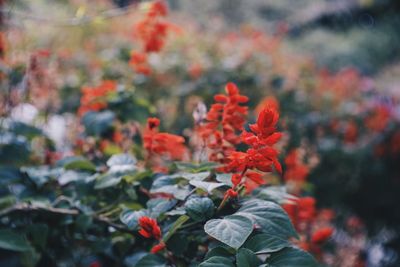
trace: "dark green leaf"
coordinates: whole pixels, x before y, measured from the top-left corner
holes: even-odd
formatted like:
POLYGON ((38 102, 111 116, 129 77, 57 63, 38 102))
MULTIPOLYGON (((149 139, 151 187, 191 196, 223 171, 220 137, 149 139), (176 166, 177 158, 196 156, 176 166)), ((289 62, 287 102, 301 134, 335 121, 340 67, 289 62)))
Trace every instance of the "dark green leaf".
POLYGON ((84 116, 82 120, 85 127, 86 132, 90 135, 100 135, 111 129, 115 116, 114 112, 108 111, 104 111, 100 112, 87 112, 84 116))
POLYGON ((4 230, 0 230, 0 248, 8 250, 16 251, 21 252, 33 250, 29 243, 26 239, 25 236, 8 229, 2 229, 4 230))
POLYGON ((205 257, 205 259, 207 259, 215 256, 228 257, 232 256, 232 254, 226 248, 219 246, 220 247, 216 247, 208 251, 205 257))
POLYGON ((257 256, 250 250, 245 248, 241 248, 236 255, 236 263, 237 267, 256 267, 260 265, 261 264, 261 260, 257 258, 257 256))
POLYGON ((277 204, 273 202, 256 199, 248 200, 242 203, 242 207, 234 214, 243 216, 251 219, 253 223, 259 226, 263 232, 273 235, 278 236, 284 239, 291 237, 297 237, 297 234, 288 216, 284 210, 277 204))
POLYGON ((164 259, 159 256, 152 254, 148 254, 139 260, 135 266, 136 267, 163 267, 167 266, 164 259))
POLYGON ((234 265, 230 259, 228 258, 223 257, 219 256, 215 256, 206 260, 199 265, 199 267, 234 267, 234 265))
POLYGON ((149 211, 151 217, 157 218, 159 216, 167 211, 171 209, 176 205, 177 201, 178 200, 173 199, 157 198, 153 199, 152 199, 147 202, 147 207, 149 211))
POLYGON ((198 197, 195 197, 188 199, 186 203, 185 204, 185 209, 188 215, 195 221, 204 221, 212 217, 213 216, 215 207, 213 202, 210 198, 204 197, 202 198, 198 197))
POLYGON ((166 242, 167 242, 170 237, 189 219, 189 217, 185 215, 183 215, 177 219, 171 227, 166 235, 164 236, 163 241, 166 242))
POLYGON ((267 234, 262 233, 264 234, 258 234, 250 238, 245 242, 244 247, 258 254, 269 253, 278 251, 286 247, 290 246, 290 243, 286 240, 280 238, 275 235, 267 234))
POLYGON ((317 263, 313 257, 308 253, 297 248, 290 247, 282 250, 278 252, 272 254, 270 258, 267 259, 267 261, 268 267, 286 267, 290 266, 303 267, 316 267, 317 263))

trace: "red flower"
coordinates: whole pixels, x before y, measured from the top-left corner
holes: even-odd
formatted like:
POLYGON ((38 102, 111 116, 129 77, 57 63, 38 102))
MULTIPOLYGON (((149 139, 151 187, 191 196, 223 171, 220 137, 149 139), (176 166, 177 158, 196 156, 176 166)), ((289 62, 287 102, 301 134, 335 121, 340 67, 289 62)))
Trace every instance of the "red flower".
POLYGON ((132 51, 131 53, 131 57, 129 63, 129 64, 136 72, 148 76, 146 75, 150 75, 152 71, 148 63, 148 61, 147 54, 135 51, 132 51))
POLYGON ((231 171, 241 172, 247 169, 257 169, 264 172, 271 172, 273 166, 279 173, 283 172, 281 166, 277 158, 278 152, 273 147, 279 140, 283 134, 276 132, 276 125, 279 118, 277 111, 267 108, 260 112, 260 113, 256 124, 252 124, 249 126, 252 132, 242 132, 242 141, 251 147, 245 152, 232 152, 229 156, 230 161, 227 166, 227 169, 231 171))
POLYGON ((168 26, 166 22, 162 21, 162 17, 166 16, 168 12, 167 6, 164 1, 155 1, 152 5, 147 13, 144 18, 134 25, 134 34, 141 42, 143 47, 143 51, 147 53, 152 52, 159 52, 163 48, 167 34, 168 26))
POLYGON ((103 109, 107 107, 107 100, 106 98, 109 93, 116 91, 117 84, 113 81, 109 80, 104 80, 99 86, 95 87, 84 87, 81 89, 82 95, 80 102, 80 106, 78 112, 80 115, 84 115, 87 111, 98 111, 103 109))
POLYGON ((242 131, 248 110, 247 106, 241 106, 249 100, 246 96, 240 95, 239 90, 236 85, 232 83, 228 83, 225 88, 226 94, 228 95, 219 94, 214 96, 214 100, 218 103, 213 104, 206 116, 207 121, 199 130, 201 136, 205 141, 208 147, 212 151, 209 157, 210 160, 223 163, 227 163, 227 157, 231 152, 235 150, 235 146, 241 142, 238 132, 242 131))
POLYGON ((141 228, 139 232, 143 237, 148 238, 154 238, 158 240, 161 239, 161 231, 159 226, 158 225, 156 220, 146 216, 144 216, 139 218, 139 225, 141 228))
POLYGON ((318 243, 316 244, 322 243, 328 240, 332 235, 334 230, 330 227, 326 227, 322 228, 313 233, 311 240, 314 243, 318 243))
POLYGON ((315 209, 316 204, 316 200, 312 197, 302 197, 304 198, 300 198, 297 200, 298 208, 298 215, 299 220, 306 221, 310 221, 315 218, 316 212, 316 207, 315 209))
POLYGON ((381 132, 386 128, 390 121, 391 117, 391 113, 389 109, 387 107, 383 106, 379 106, 374 109, 372 114, 368 117, 365 119, 365 123, 366 127, 375 132, 381 132))
POLYGON ((167 16, 168 12, 168 8, 165 2, 166 1, 156 1, 154 2, 153 2, 148 13, 148 16, 167 16))
POLYGON ((226 191, 225 195, 230 197, 233 198, 237 197, 238 195, 238 194, 235 190, 231 189, 227 190, 229 191, 226 191))
POLYGON ((155 254, 159 252, 160 251, 161 251, 166 247, 165 243, 161 241, 160 243, 152 247, 151 252, 151 253, 155 254))
POLYGON ((314 198, 310 197, 305 197, 297 199, 295 203, 285 204, 284 203, 283 207, 288 214, 293 224, 298 228, 299 224, 303 223, 308 223, 312 221, 315 217, 316 215, 316 210, 315 206, 316 202, 314 198))
POLYGON ((146 128, 143 134, 143 139, 144 147, 147 151, 149 159, 150 158, 155 155, 164 157, 168 157, 169 159, 180 160, 185 156, 187 150, 184 144, 186 140, 180 136, 167 133, 162 133, 158 132, 158 127, 160 123, 159 119, 155 118, 149 118, 147 122, 146 128))
POLYGON ((303 163, 299 153, 299 150, 295 149, 292 149, 288 154, 285 159, 285 161, 286 169, 284 177, 285 181, 292 181, 305 182, 306 179, 309 173, 309 167, 305 164, 303 163))
POLYGON ((357 141, 358 133, 358 129, 357 125, 354 121, 350 121, 347 125, 345 129, 344 137, 344 141, 347 143, 354 143, 357 141))

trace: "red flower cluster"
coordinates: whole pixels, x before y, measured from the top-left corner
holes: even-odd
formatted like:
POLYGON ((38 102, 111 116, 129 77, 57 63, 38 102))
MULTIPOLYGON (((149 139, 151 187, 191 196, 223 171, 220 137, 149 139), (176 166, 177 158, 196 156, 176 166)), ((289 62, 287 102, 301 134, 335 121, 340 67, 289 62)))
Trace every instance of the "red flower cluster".
POLYGON ((377 106, 373 111, 371 115, 365 119, 365 123, 366 127, 372 131, 380 133, 384 130, 385 130, 391 119, 391 113, 389 109, 387 107, 383 106, 377 106))
POLYGON ((322 243, 328 240, 332 235, 334 231, 332 227, 324 227, 320 229, 319 229, 312 234, 311 240, 313 243, 318 244, 322 243))
POLYGON ((105 80, 99 86, 95 87, 84 87, 81 89, 82 95, 80 102, 80 106, 78 112, 79 115, 83 115, 89 111, 98 111, 103 109, 107 107, 107 102, 106 97, 109 93, 117 91, 116 90, 117 85, 115 81, 105 80))
POLYGON ((324 209, 317 212, 315 199, 311 197, 304 197, 298 199, 293 203, 283 205, 283 207, 286 211, 291 219, 292 222, 301 237, 298 245, 304 249, 309 251, 316 255, 320 255, 320 245, 328 240, 332 235, 334 231, 330 224, 334 216, 333 210, 324 209))
POLYGON ((228 155, 235 150, 235 146, 241 142, 238 132, 243 131, 243 126, 246 120, 246 117, 248 110, 247 106, 241 106, 249 100, 246 96, 240 95, 238 87, 232 83, 228 83, 225 88, 227 95, 219 94, 214 96, 214 100, 218 103, 213 104, 206 116, 207 122, 199 129, 200 133, 208 148, 212 151, 209 156, 209 160, 226 164, 228 155))
POLYGON ((278 151, 272 147, 278 142, 282 135, 282 133, 276 131, 276 125, 280 116, 277 111, 268 107, 261 111, 255 124, 251 124, 250 127, 251 132, 244 131, 241 136, 241 139, 245 144, 250 145, 246 152, 232 152, 229 156, 230 161, 227 167, 230 171, 239 172, 249 169, 256 169, 263 172, 272 172, 273 167, 280 173, 282 173, 282 169, 278 159, 277 161, 278 151))
MULTIPOLYGON (((245 187, 247 192, 250 192, 259 186, 266 183, 261 172, 271 172, 274 168, 280 173, 282 173, 282 168, 277 158, 278 152, 273 146, 278 142, 282 135, 280 132, 276 132, 276 127, 279 117, 277 110, 273 107, 267 106, 260 112, 256 123, 249 126, 251 132, 243 131, 240 137, 241 141, 250 147, 245 152, 233 151, 229 151, 227 159, 227 163, 224 169, 227 172, 233 172, 231 179, 233 185, 231 190, 240 190, 240 187, 245 187)), ((227 191, 224 198, 232 197, 232 192, 227 191)), ((238 142, 236 138, 234 142, 238 142)))
POLYGON ((134 25, 134 37, 140 40, 142 47, 142 52, 137 51, 133 51, 131 55, 130 64, 136 72, 146 75, 151 75, 151 69, 148 63, 147 57, 147 53, 155 52, 159 52, 163 48, 165 44, 165 39, 167 35, 169 26, 163 19, 168 13, 168 9, 166 3, 162 0, 153 2, 145 15, 143 19, 142 19, 134 25))
POLYGON ((184 138, 180 136, 167 133, 162 133, 158 132, 158 128, 160 123, 159 119, 155 118, 149 118, 147 122, 146 128, 143 134, 143 139, 144 147, 147 151, 148 155, 148 159, 155 155, 161 156, 165 156, 171 159, 177 160, 181 160, 186 153, 186 148, 184 144, 185 142, 184 138))
POLYGON ((143 51, 147 53, 152 52, 159 52, 164 46, 168 28, 168 24, 162 19, 168 14, 168 9, 166 3, 161 0, 152 3, 148 11, 142 20, 139 21, 134 27, 134 35, 137 36, 142 43, 143 47, 143 51))
POLYGON ((302 162, 302 158, 301 157, 298 149, 292 149, 288 154, 285 159, 286 170, 285 173, 284 178, 286 182, 291 181, 302 183, 304 183, 305 182, 310 170, 308 166, 302 162))
POLYGON ((152 71, 148 63, 148 58, 146 53, 139 52, 135 51, 132 51, 130 61, 129 63, 132 68, 138 73, 145 75, 150 75, 152 71))
POLYGON ((316 207, 315 209, 316 202, 314 198, 312 197, 305 197, 297 199, 295 203, 292 203, 283 205, 283 207, 286 211, 291 219, 292 222, 294 226, 298 229, 302 226, 300 225, 308 224, 315 218, 316 214, 316 207))
POLYGON ((348 144, 351 144, 356 142, 358 137, 358 128, 356 122, 353 120, 352 120, 348 122, 345 128, 344 135, 344 142, 348 144))
POLYGON ((158 225, 156 220, 146 216, 142 216, 144 217, 140 217, 138 221, 141 228, 139 231, 139 234, 146 238, 153 238, 157 240, 161 239, 161 230, 159 226, 158 225))
POLYGON ((155 254, 163 250, 166 246, 164 242, 159 240, 161 240, 161 230, 159 226, 158 225, 156 220, 146 216, 144 216, 139 218, 139 226, 142 228, 139 230, 139 234, 146 238, 153 238, 160 241, 160 242, 151 249, 151 253, 155 254))

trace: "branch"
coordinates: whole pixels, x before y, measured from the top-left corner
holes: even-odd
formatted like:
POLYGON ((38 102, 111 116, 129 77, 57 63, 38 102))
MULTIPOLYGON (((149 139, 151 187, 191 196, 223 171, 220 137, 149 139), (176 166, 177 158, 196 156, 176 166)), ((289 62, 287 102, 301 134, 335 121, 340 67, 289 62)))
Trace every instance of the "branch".
MULTIPOLYGON (((20 203, 15 205, 4 210, 0 211, 0 218, 10 215, 11 213, 18 212, 28 213, 33 212, 48 212, 54 214, 60 215, 64 215, 77 216, 83 214, 83 213, 76 209, 68 209, 51 207, 41 206, 33 204, 25 203, 20 203)), ((104 216, 92 214, 91 216, 93 220, 104 224, 112 227, 121 232, 133 233, 129 228, 128 228, 123 225, 112 222, 109 218, 104 216)))

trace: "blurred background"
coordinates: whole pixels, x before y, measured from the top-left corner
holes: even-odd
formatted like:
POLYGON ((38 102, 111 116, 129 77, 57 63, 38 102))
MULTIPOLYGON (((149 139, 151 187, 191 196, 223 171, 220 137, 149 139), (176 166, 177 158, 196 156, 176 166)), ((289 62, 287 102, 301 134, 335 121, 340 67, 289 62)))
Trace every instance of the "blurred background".
MULTIPOLYGON (((149 54, 145 65, 132 55, 142 48, 137 28, 149 2, 133 0, 0 0, 0 77, 1 81, 0 102, 1 127, 0 142, 1 185, 8 186, 12 172, 24 166, 50 165, 63 156, 82 153, 94 161, 116 151, 137 150, 131 135, 124 135, 129 141, 116 139, 116 132, 126 133, 152 115, 162 117, 164 130, 184 135, 189 141, 193 123, 192 112, 199 103, 211 104, 213 95, 219 92, 229 80, 237 83, 242 92, 250 97, 251 122, 262 104, 278 101, 281 114, 281 128, 287 135, 281 159, 288 171, 291 167, 290 152, 296 151, 295 165, 307 169, 306 174, 293 166, 291 176, 285 178, 290 193, 316 197, 318 208, 331 210, 334 214, 335 233, 330 244, 325 246, 320 256, 323 266, 358 267, 400 266, 400 87, 400 2, 396 0, 199 0, 169 0, 168 30, 161 50, 149 54), (82 99, 84 87, 99 87, 106 80, 116 81, 119 94, 106 100, 109 113, 85 119, 82 99)), ((1 189, 2 203, 6 202, 10 190, 1 189)))

